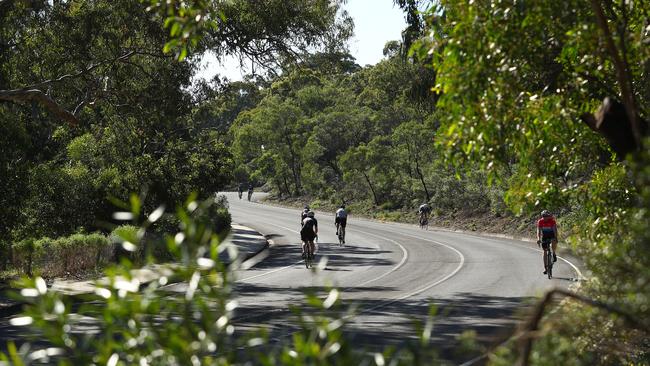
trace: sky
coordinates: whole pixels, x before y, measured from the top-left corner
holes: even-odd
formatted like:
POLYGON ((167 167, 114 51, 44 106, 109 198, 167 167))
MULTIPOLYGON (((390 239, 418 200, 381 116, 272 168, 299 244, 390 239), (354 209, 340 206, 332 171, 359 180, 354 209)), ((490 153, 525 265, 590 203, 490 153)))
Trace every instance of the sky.
MULTIPOLYGON (((358 64, 362 66, 375 64, 383 59, 383 49, 386 42, 393 40, 401 40, 401 32, 406 26, 404 14, 398 7, 393 4, 393 0, 349 0, 343 7, 353 19, 355 24, 354 35, 349 42, 350 53, 355 57, 358 64)), ((231 59, 225 60, 223 64, 219 63, 214 55, 206 54, 201 61, 202 70, 198 73, 197 77, 209 80, 217 74, 224 76, 233 81, 242 79, 243 74, 238 61, 231 59)))

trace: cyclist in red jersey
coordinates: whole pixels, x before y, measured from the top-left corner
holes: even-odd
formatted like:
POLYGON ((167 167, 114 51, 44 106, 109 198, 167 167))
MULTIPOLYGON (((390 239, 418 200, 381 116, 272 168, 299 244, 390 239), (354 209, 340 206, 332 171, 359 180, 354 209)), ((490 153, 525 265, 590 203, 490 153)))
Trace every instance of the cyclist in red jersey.
MULTIPOLYGON (((557 261, 556 253, 558 238, 556 221, 555 220, 548 210, 543 210, 541 214, 542 217, 538 220, 537 225, 537 239, 538 245, 541 244, 544 251, 549 250, 548 244, 552 242, 553 258, 553 262, 557 261)), ((544 274, 546 274, 546 257, 544 254, 544 261, 545 269, 544 274)))

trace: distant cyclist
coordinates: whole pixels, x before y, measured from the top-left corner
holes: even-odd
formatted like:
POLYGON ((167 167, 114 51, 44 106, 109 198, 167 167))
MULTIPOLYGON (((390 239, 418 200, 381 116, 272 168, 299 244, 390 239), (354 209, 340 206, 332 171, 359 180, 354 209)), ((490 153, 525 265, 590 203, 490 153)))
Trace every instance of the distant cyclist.
POLYGON ((418 212, 421 226, 423 222, 428 222, 429 214, 430 214, 432 210, 430 205, 426 202, 421 205, 420 206, 418 212))
POLYGON ((553 262, 557 261, 556 251, 557 247, 557 240, 558 236, 557 231, 557 227, 555 219, 548 210, 543 210, 541 213, 541 217, 537 223, 537 241, 538 245, 541 245, 544 251, 544 257, 543 255, 545 271, 542 273, 547 274, 547 269, 548 263, 547 263, 546 251, 550 250, 549 244, 552 244, 553 258, 553 262))
POLYGON ((244 185, 243 183, 239 183, 238 188, 238 193, 239 199, 243 199, 242 198, 243 193, 244 185))
POLYGON ((248 190, 248 201, 250 201, 252 197, 253 193, 253 184, 251 183, 249 183, 248 190))
POLYGON ((335 214, 335 218, 336 234, 338 237, 340 228, 342 228, 343 233, 344 232, 346 227, 347 221, 347 217, 348 215, 344 205, 341 205, 337 210, 335 214))
POLYGON ((313 211, 309 211, 306 218, 302 222, 302 227, 300 233, 302 244, 302 257, 305 258, 306 250, 309 244, 309 252, 313 257, 313 254, 315 249, 314 240, 317 236, 318 232, 318 223, 316 219, 313 211))

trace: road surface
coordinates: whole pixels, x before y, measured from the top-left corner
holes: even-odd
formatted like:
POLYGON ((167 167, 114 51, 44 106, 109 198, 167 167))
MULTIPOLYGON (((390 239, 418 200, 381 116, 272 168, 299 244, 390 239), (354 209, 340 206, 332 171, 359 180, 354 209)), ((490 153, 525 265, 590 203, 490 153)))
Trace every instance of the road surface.
MULTIPOLYGON (((452 355, 457 336, 467 330, 474 330, 481 341, 491 343, 504 336, 522 314, 522 310, 546 290, 555 286, 568 287, 576 284, 581 275, 571 259, 558 258, 552 281, 543 275, 542 254, 534 243, 436 230, 423 231, 415 225, 384 223, 356 218, 353 214, 349 216, 345 246, 340 247, 336 238, 333 215, 317 212, 319 227, 318 259, 327 259, 326 267, 319 271, 308 271, 300 258, 299 232, 300 210, 267 205, 238 199, 234 193, 225 193, 229 200, 233 221, 251 227, 272 238, 273 243, 268 257, 251 269, 239 272, 237 290, 240 305, 235 322, 245 328, 260 326, 268 327, 276 339, 288 337, 294 330, 295 319, 288 310, 289 304, 298 305, 303 302, 305 291, 314 291, 324 298, 330 285, 342 290, 343 304, 359 306, 347 329, 356 341, 368 347, 395 345, 416 337, 414 320, 424 321, 431 305, 436 305, 437 311, 432 336, 433 342, 458 361, 463 359, 462 355, 452 355)), ((264 195, 255 193, 253 202, 264 195)))

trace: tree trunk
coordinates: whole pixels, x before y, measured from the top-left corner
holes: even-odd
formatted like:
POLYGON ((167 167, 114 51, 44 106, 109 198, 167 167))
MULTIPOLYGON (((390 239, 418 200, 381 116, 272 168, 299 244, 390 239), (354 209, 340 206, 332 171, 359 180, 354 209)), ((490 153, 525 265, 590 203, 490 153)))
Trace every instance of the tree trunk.
POLYGON ((301 191, 300 173, 297 164, 297 160, 295 152, 294 152, 291 140, 289 137, 289 132, 285 130, 285 141, 289 150, 290 156, 291 169, 294 181, 295 189, 295 193, 294 191, 295 196, 299 196, 301 191))
POLYGON ((332 169, 336 175, 341 181, 343 176, 343 175, 339 167, 337 166, 336 161, 330 160, 328 160, 327 163, 332 169))
POLYGON ((419 166, 419 163, 417 157, 415 159, 416 167, 416 171, 422 184, 425 191, 426 196, 426 200, 428 203, 431 199, 430 194, 427 188, 423 175, 419 166))
POLYGON ((362 173, 366 180, 368 184, 373 195, 374 201, 376 206, 379 206, 379 203, 377 195, 371 182, 368 176, 365 172, 362 172, 362 173))
POLYGON ((286 193, 289 197, 291 194, 291 192, 288 181, 287 180, 286 175, 282 174, 283 179, 286 193))

